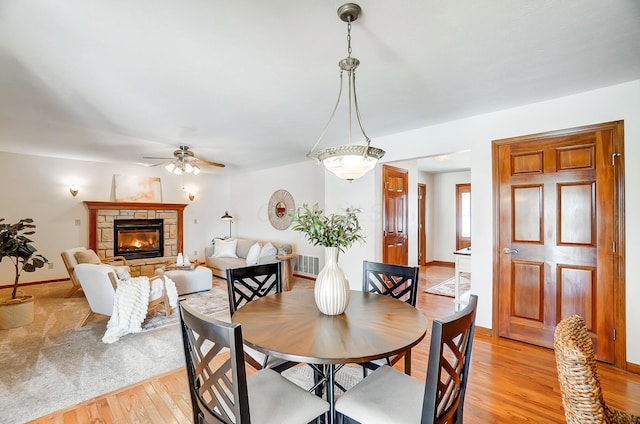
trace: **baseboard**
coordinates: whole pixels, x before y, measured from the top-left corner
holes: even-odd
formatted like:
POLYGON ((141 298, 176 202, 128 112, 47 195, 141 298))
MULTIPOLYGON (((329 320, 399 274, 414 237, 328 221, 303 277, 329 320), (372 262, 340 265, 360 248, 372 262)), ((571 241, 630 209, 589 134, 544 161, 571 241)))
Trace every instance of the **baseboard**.
POLYGON ((448 267, 455 268, 455 264, 454 262, 438 261, 430 261, 425 264, 425 266, 443 266, 448 267))
MULTIPOLYGON (((69 278, 63 278, 59 279, 47 280, 31 282, 23 283, 19 283, 18 287, 29 286, 34 285, 38 285, 52 283, 65 281, 69 281, 69 278)), ((13 288, 13 284, 10 285, 2 285, 1 284, 0 289, 13 288)))
POLYGON ((475 326, 475 334, 477 334, 486 337, 492 337, 493 335, 492 329, 478 326, 475 326))
POLYGON ((626 363, 627 371, 636 374, 640 374, 640 365, 628 362, 626 363))

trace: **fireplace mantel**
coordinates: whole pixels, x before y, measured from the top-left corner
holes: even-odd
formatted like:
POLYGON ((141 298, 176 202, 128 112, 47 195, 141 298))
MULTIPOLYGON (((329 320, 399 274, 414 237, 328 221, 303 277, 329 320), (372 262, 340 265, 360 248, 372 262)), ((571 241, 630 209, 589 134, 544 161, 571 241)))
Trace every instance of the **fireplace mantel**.
POLYGON ((183 214, 184 208, 189 204, 155 203, 129 202, 113 202, 91 201, 85 201, 84 203, 89 212, 89 248, 98 251, 97 241, 98 215, 98 210, 130 210, 134 211, 139 210, 176 211, 177 213, 177 248, 180 253, 183 249, 183 214))

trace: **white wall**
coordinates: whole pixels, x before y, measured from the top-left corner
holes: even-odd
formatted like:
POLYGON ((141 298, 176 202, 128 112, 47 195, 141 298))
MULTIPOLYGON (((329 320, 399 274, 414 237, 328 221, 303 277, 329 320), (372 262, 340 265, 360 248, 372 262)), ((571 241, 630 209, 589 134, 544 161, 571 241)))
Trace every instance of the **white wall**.
MULTIPOLYGON (((41 281, 68 278, 60 256, 61 251, 68 248, 88 245, 88 212, 82 201, 112 201, 112 184, 114 174, 144 176, 157 176, 161 178, 163 203, 188 203, 184 211, 184 246, 187 253, 194 258, 193 252, 197 250, 199 258, 203 259, 204 246, 209 244, 214 235, 219 234, 225 229, 224 224, 212 211, 229 204, 229 178, 202 173, 198 175, 183 178, 168 173, 161 167, 130 166, 40 157, 7 153, 0 153, 0 217, 11 223, 23 218, 33 218, 37 227, 33 245, 53 264, 53 269, 44 268, 32 273, 23 273, 20 282, 41 281), (80 187, 79 194, 74 199, 69 192, 69 186, 74 183, 80 187), (191 189, 198 192, 196 199, 191 203, 186 195, 191 189), (80 226, 75 225, 75 220, 80 220, 80 226), (182 191, 183 183, 186 191, 182 191)), ((6 258, 0 265, 0 285, 13 284, 14 271, 11 263, 6 258)))
MULTIPOLYGON (((325 254, 321 248, 313 247, 307 242, 302 233, 293 231, 289 228, 285 230, 277 230, 269 223, 267 208, 271 196, 276 190, 283 189, 288 191, 292 196, 297 208, 305 203, 311 205, 318 203, 320 207, 324 207, 324 168, 311 161, 306 161, 301 163, 237 175, 232 178, 230 186, 231 208, 229 212, 234 218, 234 223, 232 229, 233 236, 246 237, 262 240, 292 243, 295 253, 323 258, 325 254)), ((215 212, 219 216, 224 215, 224 210, 220 209, 215 212)), ((228 235, 228 228, 222 235, 228 235)))
MULTIPOLYGON (((433 232, 433 241, 434 245, 433 260, 448 262, 454 262, 454 257, 453 253, 456 249, 456 185, 470 182, 471 178, 469 170, 460 172, 440 173, 433 175, 433 215, 434 219, 433 232)), ((472 188, 472 216, 473 214, 473 186, 472 188)), ((473 241, 473 227, 471 233, 473 241)))
MULTIPOLYGON (((472 291, 480 296, 476 323, 481 327, 492 328, 493 258, 498 252, 493 247, 494 231, 491 141, 493 140, 618 120, 625 120, 625 154, 626 248, 627 258, 636 258, 640 252, 640 246, 632 241, 640 239, 640 196, 637 191, 640 180, 640 167, 633 166, 640 161, 640 79, 628 83, 520 107, 482 115, 393 135, 374 140, 374 145, 387 150, 386 161, 403 160, 468 149, 472 149, 471 179, 473 198, 472 230, 473 234, 473 250, 472 263, 474 278, 472 291)), ((632 266, 631 261, 627 261, 626 274, 627 358, 629 362, 640 364, 640 331, 631 324, 640 321, 640 308, 634 307, 640 297, 640 268, 632 266)), ((374 180, 367 180, 369 187, 362 187, 362 192, 366 192, 373 198, 381 183, 379 170, 374 180)), ((345 197, 332 187, 327 187, 327 197, 345 197)))

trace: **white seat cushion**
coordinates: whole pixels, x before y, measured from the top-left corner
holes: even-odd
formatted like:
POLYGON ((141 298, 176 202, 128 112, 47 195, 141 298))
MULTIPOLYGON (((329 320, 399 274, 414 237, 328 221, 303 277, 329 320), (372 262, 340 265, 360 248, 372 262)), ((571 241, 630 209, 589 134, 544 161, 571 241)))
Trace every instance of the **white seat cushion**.
POLYGON ((417 423, 421 421, 422 408, 424 393, 424 384, 409 376, 388 366, 383 365, 337 399, 335 406, 337 411, 359 422, 369 424, 398 424, 417 423))
POLYGON ((273 370, 263 369, 246 378, 250 413, 252 422, 264 424, 297 424, 310 422, 328 410, 329 406, 327 402, 291 382, 273 370))
MULTIPOLYGON (((267 355, 252 348, 244 344, 244 352, 255 360, 261 365, 263 365, 265 361, 267 355)), ((277 366, 288 362, 288 361, 274 357, 275 356, 269 356, 266 364, 265 368, 273 368, 277 366)))

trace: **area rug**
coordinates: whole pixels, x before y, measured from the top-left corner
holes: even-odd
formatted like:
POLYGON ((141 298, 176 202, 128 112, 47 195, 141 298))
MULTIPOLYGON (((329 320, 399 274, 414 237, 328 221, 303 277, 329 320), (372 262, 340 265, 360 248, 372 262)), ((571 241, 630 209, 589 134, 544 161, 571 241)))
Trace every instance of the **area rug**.
MULTIPOLYGON (((453 277, 423 291, 427 293, 449 297, 455 298, 455 281, 453 277)), ((470 290, 471 281, 470 280, 470 274, 461 273, 460 278, 460 295, 470 290)))
MULTIPOLYGON (((313 369, 305 363, 282 372, 282 375, 299 386, 309 390, 313 385, 313 369)), ((363 377, 363 371, 361 366, 353 364, 347 364, 339 369, 335 376, 335 381, 347 390, 356 385, 363 377)), ((342 392, 339 387, 335 387, 335 397, 337 398, 342 392)))
MULTIPOLYGON (((33 324, 20 328, 0 331, 0 398, 0 423, 23 423, 81 402, 184 366, 184 356, 177 312, 168 317, 155 315, 145 323, 142 333, 126 335, 113 344, 105 344, 101 340, 106 329, 107 317, 95 317, 83 328, 75 328, 89 308, 81 292, 65 300, 64 295, 68 290, 68 284, 54 283, 43 285, 54 287, 44 294, 37 292, 37 285, 24 290, 36 296, 36 319, 33 324)), ((228 320, 228 301, 226 295, 226 285, 219 285, 209 292, 187 296, 187 301, 203 312, 222 320, 228 320)))

